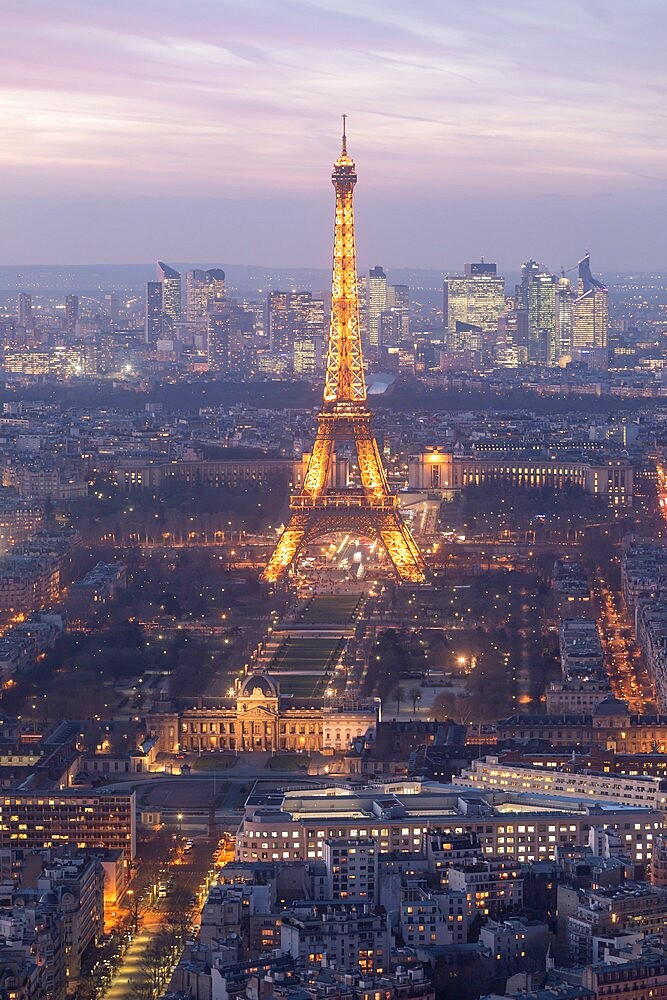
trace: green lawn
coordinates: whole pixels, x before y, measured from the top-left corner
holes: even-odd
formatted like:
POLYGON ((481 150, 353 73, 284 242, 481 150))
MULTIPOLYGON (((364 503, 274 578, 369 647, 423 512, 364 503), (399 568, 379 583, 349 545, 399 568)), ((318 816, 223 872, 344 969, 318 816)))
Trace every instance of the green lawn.
POLYGON ((281 676, 279 679, 281 694, 292 695, 298 698, 320 698, 323 696, 329 681, 329 676, 325 674, 319 675, 291 675, 281 676))
POLYGON ((334 663, 344 644, 344 640, 337 639, 298 637, 291 637, 286 640, 279 649, 270 667, 271 673, 277 673, 306 670, 315 673, 324 671, 334 663))
POLYGON ((232 768, 236 766, 238 758, 234 755, 221 753, 212 753, 200 757, 196 757, 189 762, 194 770, 224 770, 232 768))
POLYGON ((268 761, 267 768, 278 770, 286 770, 297 771, 307 769, 309 763, 309 759, 306 755, 298 754, 277 754, 268 761))
POLYGON ((322 595, 311 598, 300 615, 300 621, 310 624, 347 625, 351 623, 354 612, 362 599, 359 594, 336 594, 334 595, 322 595))

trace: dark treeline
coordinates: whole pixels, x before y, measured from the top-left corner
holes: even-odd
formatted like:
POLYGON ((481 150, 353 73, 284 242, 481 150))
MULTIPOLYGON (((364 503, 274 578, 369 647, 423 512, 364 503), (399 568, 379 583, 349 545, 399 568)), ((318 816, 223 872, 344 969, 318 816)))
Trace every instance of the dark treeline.
MULTIPOLYGON (((270 409, 317 408, 321 397, 321 386, 298 381, 256 379, 244 382, 208 376, 184 378, 175 383, 163 382, 143 391, 124 388, 107 381, 79 382, 67 385, 50 383, 42 383, 16 390, 0 388, 0 402, 18 399, 56 403, 66 408, 107 406, 126 411, 143 410, 146 402, 161 403, 167 411, 196 412, 201 407, 243 405, 270 409)), ((371 397, 372 408, 409 412, 454 412, 470 409, 491 409, 501 411, 525 410, 541 415, 569 412, 603 413, 637 410, 637 400, 619 398, 615 396, 572 395, 553 397, 543 397, 519 387, 459 388, 428 388, 416 379, 403 376, 386 395, 371 397)), ((642 407, 650 407, 662 401, 641 400, 642 407)))

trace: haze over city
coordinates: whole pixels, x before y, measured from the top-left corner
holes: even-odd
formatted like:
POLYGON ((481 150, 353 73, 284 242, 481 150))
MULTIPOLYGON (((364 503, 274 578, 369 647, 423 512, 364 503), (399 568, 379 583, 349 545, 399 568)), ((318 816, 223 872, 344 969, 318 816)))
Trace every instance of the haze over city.
POLYGON ((117 2, 112 5, 36 1, 3 10, 1 89, 0 219, 3 235, 2 263, 141 263, 158 257, 286 266, 327 266, 331 191, 322 183, 336 146, 340 112, 346 112, 360 173, 357 230, 362 263, 450 269, 484 254, 508 271, 529 255, 569 268, 586 246, 593 248, 600 269, 655 270, 665 265, 662 217, 667 204, 664 123, 666 7, 661 1, 537 4, 522 2, 429 3, 275 2, 117 2))

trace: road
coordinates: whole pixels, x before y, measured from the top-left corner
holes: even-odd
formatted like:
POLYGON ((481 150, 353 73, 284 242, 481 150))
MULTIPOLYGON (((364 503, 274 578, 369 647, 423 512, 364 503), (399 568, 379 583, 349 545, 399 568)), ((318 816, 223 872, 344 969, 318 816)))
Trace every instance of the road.
POLYGON ((599 580, 594 592, 600 606, 600 627, 603 647, 605 652, 610 681, 615 695, 628 703, 631 711, 641 714, 645 714, 647 702, 653 701, 653 691, 640 654, 634 649, 633 630, 621 595, 614 592, 600 572, 599 580))
POLYGON ((152 940, 161 928, 161 923, 157 918, 150 922, 145 922, 140 931, 135 937, 118 967, 112 983, 108 991, 104 994, 105 1000, 128 1000, 132 995, 132 983, 141 977, 143 958, 152 940))

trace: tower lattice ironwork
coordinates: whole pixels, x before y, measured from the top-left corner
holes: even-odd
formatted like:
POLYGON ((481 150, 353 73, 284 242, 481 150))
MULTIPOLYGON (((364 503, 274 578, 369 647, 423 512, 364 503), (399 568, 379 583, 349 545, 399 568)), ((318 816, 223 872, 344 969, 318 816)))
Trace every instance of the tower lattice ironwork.
POLYGON ((343 115, 342 152, 333 166, 332 181, 336 192, 331 313, 323 403, 318 415, 318 430, 301 489, 290 497, 291 516, 263 573, 264 581, 275 582, 286 573, 302 548, 317 538, 332 532, 349 532, 381 540, 400 579, 409 582, 423 582, 425 567, 423 557, 399 510, 397 497, 391 494, 372 428, 372 415, 368 408, 360 335, 353 207, 353 190, 357 179, 355 165, 347 151, 345 120, 343 115), (358 457, 360 488, 335 489, 329 486, 336 441, 353 441, 358 457))

